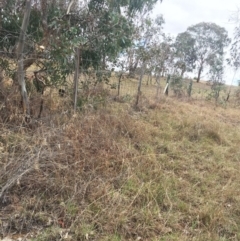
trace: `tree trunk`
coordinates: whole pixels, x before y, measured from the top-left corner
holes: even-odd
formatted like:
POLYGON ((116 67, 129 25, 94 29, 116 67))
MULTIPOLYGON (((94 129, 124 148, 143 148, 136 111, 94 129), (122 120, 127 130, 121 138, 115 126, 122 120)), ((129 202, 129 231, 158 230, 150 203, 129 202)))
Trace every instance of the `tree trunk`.
POLYGON ((141 70, 141 74, 139 79, 138 88, 136 101, 135 106, 136 107, 138 106, 139 100, 141 93, 142 80, 145 72, 146 66, 146 65, 144 62, 141 70))
POLYGON ((192 89, 192 83, 193 85, 192 79, 189 84, 187 92, 188 92, 188 96, 191 97, 192 89))
POLYGON ((184 66, 181 70, 181 77, 183 78, 184 73, 186 72, 186 68, 184 66))
POLYGON ((203 66, 201 65, 198 71, 197 84, 200 80, 201 75, 203 68, 203 66))
POLYGON ((129 76, 130 78, 134 78, 135 76, 136 69, 138 65, 139 60, 137 59, 135 63, 130 65, 129 70, 129 76))
POLYGON ((149 85, 150 79, 150 75, 149 73, 147 77, 147 81, 146 85, 149 85))
POLYGON ((120 94, 121 80, 122 78, 123 72, 119 75, 118 82, 118 91, 117 95, 119 98, 120 94))
POLYGON ((78 88, 79 71, 80 59, 80 48, 76 48, 75 66, 74 82, 74 113, 76 113, 77 106, 77 102, 78 88))
MULTIPOLYGON (((1 0, 0 2, 0 12, 2 12, 3 6, 3 2, 1 0)), ((2 29, 2 15, 0 13, 0 29, 2 29)))
POLYGON ((19 38, 17 51, 18 67, 18 72, 17 70, 18 78, 18 83, 20 87, 21 97, 22 95, 23 106, 24 114, 27 114, 26 119, 26 120, 29 119, 30 115, 30 113, 29 102, 27 93, 25 80, 24 75, 24 67, 23 52, 25 40, 25 37, 29 20, 31 8, 31 0, 27 0, 26 3, 26 5, 24 17, 22 24, 19 38))
POLYGON ((147 85, 152 84, 152 73, 151 71, 148 75, 147 81, 147 85))
POLYGON ((102 63, 102 70, 105 71, 106 69, 106 56, 105 52, 103 52, 102 63))
MULTIPOLYGON (((77 105, 78 89, 79 72, 80 62, 80 47, 76 47, 78 48, 75 48, 76 53, 75 56, 75 65, 74 82, 74 113, 76 113, 77 105)), ((67 12, 66 14, 69 15, 71 10, 71 8, 74 2, 74 0, 71 0, 68 5, 67 12)))

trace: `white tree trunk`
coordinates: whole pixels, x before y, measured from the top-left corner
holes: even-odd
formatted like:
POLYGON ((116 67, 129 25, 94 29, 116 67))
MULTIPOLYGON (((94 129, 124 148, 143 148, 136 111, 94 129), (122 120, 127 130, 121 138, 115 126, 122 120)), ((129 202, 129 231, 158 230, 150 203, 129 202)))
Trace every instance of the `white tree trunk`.
POLYGON ((18 73, 18 83, 20 87, 20 90, 22 98, 23 104, 24 114, 27 114, 27 116, 25 117, 29 118, 30 117, 30 113, 29 102, 27 93, 25 80, 24 76, 25 76, 23 64, 23 52, 26 35, 27 28, 29 21, 30 14, 31 8, 31 0, 27 0, 26 2, 24 18, 22 24, 21 28, 20 33, 18 44, 17 52, 18 66, 17 75, 18 73))

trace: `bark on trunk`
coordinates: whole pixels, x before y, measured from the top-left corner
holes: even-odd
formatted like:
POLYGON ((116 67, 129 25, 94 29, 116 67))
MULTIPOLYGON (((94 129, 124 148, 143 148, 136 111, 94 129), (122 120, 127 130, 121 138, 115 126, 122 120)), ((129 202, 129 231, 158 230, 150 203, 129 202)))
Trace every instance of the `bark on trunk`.
POLYGON ((136 69, 138 65, 139 60, 137 60, 134 64, 130 65, 129 70, 129 76, 130 78, 134 78, 135 76, 136 69))
POLYGON ((198 71, 197 84, 200 80, 200 79, 203 67, 202 68, 202 64, 198 71))
POLYGON ((183 76, 186 71, 186 69, 184 67, 181 71, 181 76, 183 79, 183 76))
POLYGON ((17 53, 18 65, 18 72, 17 70, 18 78, 18 83, 20 87, 20 91, 21 93, 23 106, 24 114, 27 114, 26 119, 27 120, 29 120, 30 116, 30 113, 29 102, 26 87, 24 75, 25 75, 24 67, 23 52, 25 41, 25 37, 29 20, 31 8, 31 0, 27 0, 26 3, 24 18, 22 24, 19 38, 18 45, 17 53))
POLYGON ((120 94, 121 82, 121 81, 123 73, 122 72, 119 76, 118 81, 118 91, 117 95, 119 98, 120 94))
POLYGON ((138 88, 136 101, 135 106, 136 107, 138 106, 139 100, 141 94, 141 90, 142 82, 146 67, 146 65, 144 62, 141 70, 141 74, 139 79, 138 88))

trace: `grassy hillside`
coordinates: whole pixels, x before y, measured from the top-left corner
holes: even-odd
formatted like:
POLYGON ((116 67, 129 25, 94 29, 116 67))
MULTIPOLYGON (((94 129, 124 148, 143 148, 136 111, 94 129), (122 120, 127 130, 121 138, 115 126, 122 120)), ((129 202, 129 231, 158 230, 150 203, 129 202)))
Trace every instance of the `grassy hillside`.
POLYGON ((2 188, 0 219, 0 229, 1 237, 25 237, 30 240, 44 241, 57 240, 93 240, 104 241, 147 240, 152 241, 175 240, 182 241, 197 240, 201 241, 212 240, 240 240, 240 148, 240 111, 237 109, 217 107, 205 101, 181 101, 171 98, 161 98, 160 103, 141 103, 140 111, 135 111, 129 103, 114 102, 99 110, 90 111, 72 116, 65 114, 52 117, 50 122, 37 122, 31 126, 1 123, 0 140, 0 184, 2 188))

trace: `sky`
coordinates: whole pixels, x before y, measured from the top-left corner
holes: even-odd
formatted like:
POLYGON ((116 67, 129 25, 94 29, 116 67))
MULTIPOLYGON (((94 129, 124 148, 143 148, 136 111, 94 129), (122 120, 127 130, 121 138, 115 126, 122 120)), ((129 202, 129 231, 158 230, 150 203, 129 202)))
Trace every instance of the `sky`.
MULTIPOLYGON (((154 9, 154 15, 162 14, 165 20, 164 28, 164 32, 169 34, 173 36, 177 36, 177 34, 185 31, 189 26, 194 25, 201 22, 213 22, 226 29, 228 32, 231 39, 233 38, 234 30, 236 23, 232 20, 234 15, 240 8, 240 0, 163 0, 162 3, 158 2, 154 9)), ((240 77, 240 71, 236 72, 227 66, 225 73, 224 79, 227 84, 236 84, 236 82, 240 77)), ((207 78, 207 75, 202 78, 207 78)))

